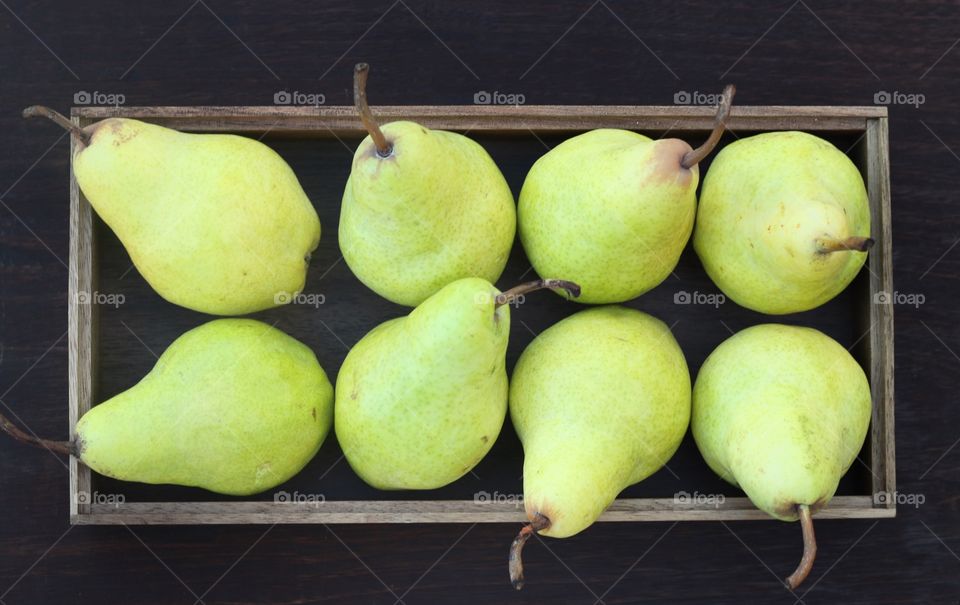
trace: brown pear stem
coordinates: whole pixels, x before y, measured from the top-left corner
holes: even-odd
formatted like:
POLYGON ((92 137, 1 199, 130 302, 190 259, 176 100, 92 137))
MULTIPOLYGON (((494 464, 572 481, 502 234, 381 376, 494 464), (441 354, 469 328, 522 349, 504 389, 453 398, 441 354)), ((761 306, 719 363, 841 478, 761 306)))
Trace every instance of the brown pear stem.
POLYGON ((72 441, 56 441, 43 439, 27 433, 22 430, 18 427, 4 415, 0 412, 0 429, 1 429, 16 440, 26 444, 47 449, 54 453, 67 455, 80 456, 76 442, 72 441))
POLYGON ((548 288, 557 288, 565 290, 569 295, 575 298, 580 295, 581 289, 579 285, 569 281, 554 279, 542 279, 521 284, 499 294, 495 298, 495 307, 499 307, 504 305, 513 303, 518 297, 537 290, 548 288))
POLYGON ((805 504, 802 504, 797 506, 802 530, 804 546, 803 554, 800 562, 796 570, 784 581, 790 590, 795 590, 808 576, 812 568, 816 556, 817 548, 812 518, 809 506, 805 504))
POLYGON ((865 252, 874 245, 875 241, 868 237, 853 236, 843 239, 823 238, 816 240, 818 252, 824 254, 841 251, 856 251, 865 252))
POLYGON ((370 66, 366 63, 359 63, 355 66, 354 77, 354 95, 355 105, 362 123, 376 145, 378 156, 385 158, 392 154, 392 146, 388 141, 376 121, 368 104, 366 96, 366 84, 370 66))
POLYGON ((510 546, 508 566, 511 584, 517 590, 523 589, 524 581, 524 575, 522 559, 522 549, 529 538, 536 532, 541 531, 550 527, 551 523, 550 519, 538 512, 534 516, 531 522, 523 527, 510 546))
POLYGON ((23 110, 22 114, 24 118, 41 117, 49 119, 58 125, 70 132, 86 145, 90 144, 90 136, 82 130, 79 126, 63 115, 46 106, 34 105, 23 110))
POLYGON ((714 127, 710 135, 706 141, 698 147, 686 153, 682 159, 681 164, 684 168, 689 169, 701 162, 705 157, 711 153, 720 140, 725 129, 725 123, 731 109, 733 98, 737 88, 732 84, 728 84, 724 89, 720 100, 715 118, 714 127))

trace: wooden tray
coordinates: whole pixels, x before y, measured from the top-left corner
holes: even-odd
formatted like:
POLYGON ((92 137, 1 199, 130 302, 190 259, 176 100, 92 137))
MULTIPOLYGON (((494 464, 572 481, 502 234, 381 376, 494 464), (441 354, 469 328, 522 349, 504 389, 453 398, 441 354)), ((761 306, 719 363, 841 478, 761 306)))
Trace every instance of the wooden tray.
MULTIPOLYGON (((693 378, 706 356, 733 331, 770 321, 818 327, 849 348, 869 375, 873 396, 872 425, 866 444, 829 505, 817 514, 818 518, 894 517, 895 511, 893 360, 893 306, 880 302, 883 293, 893 294, 887 112, 885 107, 734 107, 722 144, 760 131, 793 129, 815 132, 848 152, 863 174, 869 194, 875 245, 864 270, 844 293, 817 310, 785 317, 769 317, 741 308, 729 301, 718 307, 676 304, 679 292, 718 293, 688 245, 674 275, 654 290, 627 304, 667 321, 685 351, 693 378)), ((225 497, 190 488, 124 483, 94 474, 75 459, 70 459, 70 522, 82 524, 520 522, 525 519, 521 502, 522 449, 508 420, 494 449, 474 471, 448 487, 428 492, 381 492, 365 486, 344 461, 332 431, 315 460, 299 475, 273 492, 246 499, 225 497)), ((85 107, 72 109, 73 120, 83 126, 110 116, 131 117, 193 132, 232 132, 264 139, 292 164, 319 213, 324 228, 320 247, 314 255, 305 293, 323 293, 323 305, 292 305, 255 314, 313 347, 332 382, 349 347, 377 323, 409 312, 378 297, 354 278, 340 257, 336 237, 340 200, 354 149, 364 133, 352 107, 85 107)), ((181 333, 213 318, 173 306, 159 298, 136 272, 119 242, 95 215, 71 174, 69 305, 69 419, 71 436, 79 417, 95 404, 129 387, 150 370, 157 355, 181 333)), ((600 127, 633 129, 658 139, 666 134, 697 144, 711 129, 714 110, 708 107, 552 106, 478 106, 418 107, 374 107, 380 120, 412 119, 430 127, 466 132, 486 147, 503 171, 516 195, 531 164, 551 146, 576 133, 600 127)), ((767 518, 738 491, 715 476, 704 463, 689 434, 667 468, 624 492, 600 521, 730 520, 767 518)), ((583 307, 544 292, 514 310, 507 370, 535 334, 583 307)), ((498 286, 504 289, 533 275, 518 242, 498 286)), ((700 167, 703 179, 709 160, 700 167)))

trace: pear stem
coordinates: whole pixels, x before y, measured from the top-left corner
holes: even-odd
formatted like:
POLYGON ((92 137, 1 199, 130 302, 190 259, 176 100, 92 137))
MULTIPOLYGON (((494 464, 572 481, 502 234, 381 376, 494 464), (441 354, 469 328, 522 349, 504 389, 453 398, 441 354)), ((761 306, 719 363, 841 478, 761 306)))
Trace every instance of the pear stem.
POLYGON ((359 63, 355 66, 354 77, 354 95, 355 105, 362 123, 376 145, 378 155, 382 158, 389 157, 393 150, 392 146, 386 138, 375 119, 368 104, 366 96, 366 84, 370 66, 366 63, 359 63))
POLYGON ((687 169, 691 168, 701 162, 705 157, 711 153, 720 140, 725 129, 725 122, 729 115, 736 90, 734 84, 728 84, 724 89, 720 100, 715 118, 714 127, 708 139, 700 146, 686 153, 681 161, 681 166, 687 169))
POLYGON ((816 556, 817 548, 812 518, 809 506, 805 504, 802 504, 797 507, 803 535, 804 548, 801 560, 795 571, 786 579, 785 583, 790 590, 795 590, 808 576, 812 568, 816 556))
POLYGON ((529 538, 536 532, 549 528, 551 524, 550 519, 538 512, 534 516, 531 522, 524 526, 519 533, 510 546, 508 566, 511 584, 517 590, 522 589, 524 584, 524 576, 522 558, 522 549, 529 538))
POLYGON ((18 427, 4 415, 0 412, 0 428, 9 435, 18 441, 32 446, 44 448, 56 454, 72 455, 79 457, 79 453, 77 445, 75 441, 56 441, 43 439, 27 433, 22 430, 18 427))
POLYGON ((580 295, 581 289, 579 285, 569 281, 554 279, 542 279, 521 284, 499 294, 495 298, 495 307, 499 307, 507 304, 511 304, 524 295, 537 290, 548 288, 557 288, 565 290, 569 295, 575 298, 580 295))
POLYGON ((824 254, 841 251, 856 251, 865 252, 874 245, 875 241, 868 237, 852 236, 844 239, 826 238, 818 239, 816 243, 818 252, 824 254))
POLYGON ((87 146, 90 142, 90 136, 82 130, 79 126, 63 115, 46 106, 34 105, 24 109, 21 115, 25 118, 40 117, 47 118, 68 131, 75 136, 87 146))

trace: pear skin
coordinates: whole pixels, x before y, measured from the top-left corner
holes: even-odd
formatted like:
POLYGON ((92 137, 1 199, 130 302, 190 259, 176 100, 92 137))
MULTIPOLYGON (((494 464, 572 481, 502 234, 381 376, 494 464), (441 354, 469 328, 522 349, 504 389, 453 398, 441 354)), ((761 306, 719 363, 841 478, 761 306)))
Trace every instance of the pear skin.
MULTIPOLYGON (((377 126, 367 108, 363 87, 357 84, 358 105, 371 133, 357 148, 343 197, 338 239, 344 258, 353 273, 369 288, 392 302, 408 306, 418 305, 446 285, 461 278, 476 277, 495 283, 504 269, 515 237, 516 207, 512 192, 491 157, 479 144, 460 134, 427 128, 407 120, 377 126)), ((362 72, 365 83, 365 64, 362 72)))
POLYGON ((861 174, 847 156, 830 143, 805 132, 769 132, 738 140, 719 151, 704 180, 693 243, 708 275, 727 296, 742 306, 767 314, 784 314, 809 310, 824 304, 845 289, 862 267, 871 243, 869 201, 861 174))
POLYGON ((696 213, 696 191, 699 180, 698 161, 709 153, 721 136, 733 94, 733 86, 726 88, 711 138, 696 151, 680 139, 653 140, 635 132, 616 129, 598 129, 568 139, 540 158, 529 171, 520 194, 518 208, 518 229, 523 248, 539 275, 560 275, 582 286, 579 302, 596 304, 625 302, 656 287, 674 270, 692 231, 696 213))
POLYGON ((639 482, 661 468, 675 452, 688 428, 691 400, 691 380, 683 353, 665 323, 642 312, 616 305, 586 310, 564 319, 539 335, 522 354, 512 375, 509 406, 511 418, 524 447, 524 506, 530 522, 511 550, 511 580, 517 589, 523 583, 520 547, 532 531, 558 539, 575 535, 592 524, 624 488, 639 482))
POLYGON ((602 129, 585 133, 563 142, 538 160, 528 174, 520 194, 518 212, 520 238, 532 265, 540 275, 563 275, 582 286, 581 303, 621 302, 637 297, 662 282, 673 270, 692 231, 696 209, 697 167, 680 168, 680 159, 691 147, 677 139, 654 141, 642 135, 624 130, 602 129))
POLYGON ((159 358, 154 368, 135 386, 92 408, 78 421, 74 438, 68 442, 50 441, 25 433, 0 414, 0 427, 14 438, 59 453, 74 455, 94 471, 119 480, 155 484, 173 484, 203 488, 220 494, 243 496, 264 492, 290 479, 314 457, 333 422, 333 388, 310 348, 263 322, 246 319, 223 319, 209 322, 179 336, 159 358))
POLYGON ((310 253, 318 246, 321 222, 290 167, 278 154, 260 142, 240 136, 215 134, 188 134, 132 119, 109 118, 84 129, 90 143, 76 142, 73 168, 81 190, 99 215, 120 239, 138 270, 165 300, 197 311, 221 315, 245 314, 273 307, 303 289, 310 253))
POLYGON ((334 431, 351 467, 365 482, 378 489, 432 489, 451 483, 471 470, 489 451, 503 426, 507 405, 507 380, 505 354, 509 336, 510 316, 509 305, 496 306, 498 291, 488 282, 478 278, 465 278, 447 285, 406 316, 385 322, 370 332, 352 348, 338 373, 334 431))
MULTIPOLYGON (((860 452, 866 436, 871 414, 871 396, 868 381, 861 366, 840 344, 815 329, 775 324, 763 324, 742 330, 718 346, 702 366, 693 391, 692 435, 710 468, 727 481, 741 488, 756 506, 779 520, 794 521, 805 515, 804 532, 812 537, 809 515, 829 503, 841 479, 860 452)), ((812 556, 800 576, 792 576, 791 587, 797 586, 812 566, 812 556)))

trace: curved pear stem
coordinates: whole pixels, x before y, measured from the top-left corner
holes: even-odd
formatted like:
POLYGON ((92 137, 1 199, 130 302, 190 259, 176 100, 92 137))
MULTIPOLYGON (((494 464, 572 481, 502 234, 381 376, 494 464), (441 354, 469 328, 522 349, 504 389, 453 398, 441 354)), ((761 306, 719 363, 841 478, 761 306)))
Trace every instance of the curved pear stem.
POLYGON ((54 453, 67 455, 80 456, 76 442, 72 441, 56 441, 43 439, 27 433, 22 430, 18 427, 4 415, 0 412, 0 429, 1 429, 16 440, 26 444, 47 449, 54 453))
POLYGON ((800 562, 796 570, 784 581, 790 590, 795 590, 808 576, 812 568, 816 556, 817 548, 812 518, 809 506, 805 504, 800 504, 798 508, 799 517, 802 529, 804 546, 803 554, 800 562))
POLYGON ((362 123, 376 145, 377 153, 380 157, 385 158, 391 154, 393 149, 377 123, 368 104, 366 96, 366 84, 370 66, 366 63, 359 63, 355 66, 354 75, 354 95, 355 105, 362 123))
POLYGON ((853 236, 842 239, 828 238, 818 239, 816 243, 818 252, 824 254, 842 251, 856 251, 865 252, 874 245, 875 241, 868 237, 853 236))
POLYGON ((557 288, 565 290, 569 295, 575 298, 580 295, 581 289, 579 285, 569 281, 554 279, 542 279, 521 284, 499 294, 495 298, 495 307, 498 307, 515 302, 517 298, 534 291, 549 288, 557 288))
POLYGON ((551 524, 550 519, 538 512, 534 516, 533 520, 522 528, 519 533, 510 546, 508 566, 511 584, 517 590, 523 589, 524 581, 524 576, 522 558, 522 549, 529 538, 536 532, 549 528, 551 524))
POLYGON ((49 119, 58 125, 67 130, 87 146, 90 142, 90 136, 82 130, 79 126, 63 115, 48 107, 39 105, 34 105, 24 109, 22 113, 24 118, 43 117, 49 119))
POLYGON ((718 107, 715 119, 715 125, 710 135, 706 141, 698 147, 686 153, 681 161, 681 165, 688 169, 696 165, 711 153, 720 140, 725 129, 725 123, 731 109, 733 98, 737 88, 732 84, 728 84, 724 89, 718 107))

